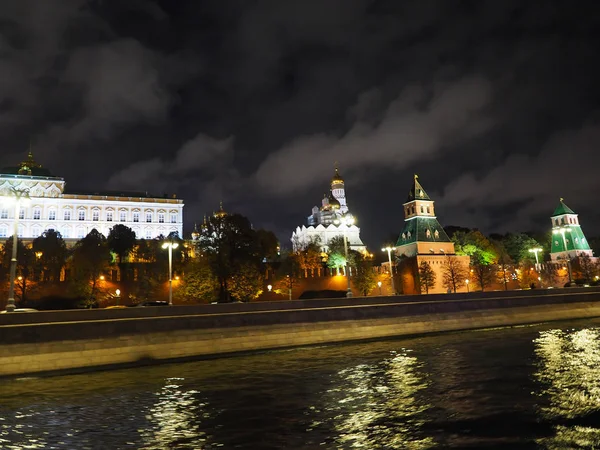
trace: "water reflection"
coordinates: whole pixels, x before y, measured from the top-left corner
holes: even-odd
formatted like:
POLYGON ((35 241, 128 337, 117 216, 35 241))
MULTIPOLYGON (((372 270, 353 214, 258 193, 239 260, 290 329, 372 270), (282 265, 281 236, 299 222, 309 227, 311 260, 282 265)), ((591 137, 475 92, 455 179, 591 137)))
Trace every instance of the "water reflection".
POLYGON ((541 332, 539 337, 534 341, 536 354, 538 361, 535 378, 542 383, 543 388, 538 393, 541 402, 540 413, 545 420, 555 424, 556 436, 540 439, 539 443, 550 449, 577 448, 598 448, 600 441, 600 330, 596 328, 578 330, 552 330, 541 332))
POLYGON ((201 449, 205 447, 208 436, 203 429, 203 420, 208 419, 210 416, 207 410, 207 403, 198 400, 200 393, 194 389, 186 390, 183 384, 184 378, 168 378, 165 385, 156 393, 157 401, 150 409, 146 417, 150 423, 146 425, 144 429, 139 430, 145 449, 162 449, 166 448, 193 449, 201 449))
POLYGON ((423 449, 433 447, 433 439, 421 436, 420 429, 424 421, 422 414, 430 407, 419 397, 418 393, 428 386, 421 372, 422 365, 416 357, 410 356, 408 351, 403 350, 382 361, 369 364, 361 364, 339 371, 332 381, 333 387, 327 391, 323 397, 323 406, 312 408, 316 419, 308 431, 322 427, 329 427, 335 430, 332 439, 336 445, 341 445, 345 448, 363 448, 368 449, 391 448, 423 449))

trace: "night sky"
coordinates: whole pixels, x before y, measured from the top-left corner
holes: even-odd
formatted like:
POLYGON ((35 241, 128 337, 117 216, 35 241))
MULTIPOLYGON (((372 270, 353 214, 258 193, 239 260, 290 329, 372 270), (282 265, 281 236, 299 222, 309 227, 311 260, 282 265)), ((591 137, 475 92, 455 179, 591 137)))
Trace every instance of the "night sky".
POLYGON ((36 159, 58 176, 66 178, 68 189, 121 189, 176 194, 185 200, 186 233, 222 200, 226 210, 248 215, 256 227, 272 229, 287 246, 291 234, 326 193, 336 160, 346 181, 348 205, 358 220, 366 244, 376 250, 389 235, 400 231, 403 219, 402 207, 415 172, 434 201, 441 224, 476 227, 487 233, 550 229, 549 217, 561 197, 578 213, 588 237, 600 234, 600 209, 597 205, 600 164, 600 10, 590 2, 515 1, 283 0, 149 1, 22 0, 0 2, 0 166, 13 165, 25 157, 31 138, 36 159))

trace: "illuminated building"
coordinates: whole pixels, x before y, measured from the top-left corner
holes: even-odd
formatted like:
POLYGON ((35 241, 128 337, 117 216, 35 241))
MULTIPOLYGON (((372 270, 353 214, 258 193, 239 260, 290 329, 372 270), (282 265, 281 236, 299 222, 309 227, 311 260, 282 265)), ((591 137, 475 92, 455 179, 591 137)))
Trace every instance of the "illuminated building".
POLYGON ((592 257, 593 253, 587 241, 579 223, 578 215, 564 203, 561 197, 559 204, 555 210, 551 217, 553 235, 551 249, 551 260, 554 261, 568 259, 586 255, 592 257))
POLYGON ((291 239, 294 251, 301 249, 312 242, 318 242, 323 252, 327 252, 328 248, 328 243, 334 238, 346 235, 349 248, 356 251, 362 252, 366 252, 366 247, 360 238, 360 228, 354 224, 350 225, 345 225, 342 220, 344 217, 348 218, 351 216, 346 202, 345 187, 345 183, 336 167, 330 186, 330 192, 324 195, 320 207, 316 206, 312 207, 312 213, 307 219, 307 225, 297 227, 293 233, 291 239))
MULTIPOLYGON (((175 232, 182 236, 183 228, 183 201, 173 196, 160 198, 151 196, 146 192, 133 192, 69 191, 65 189, 66 184, 63 178, 54 176, 48 169, 44 168, 34 160, 30 151, 27 159, 15 167, 8 167, 0 170, 0 196, 6 196, 11 187, 28 190, 31 200, 20 209, 18 236, 26 240, 34 239, 50 228, 58 231, 67 242, 84 238, 93 228, 106 236, 114 225, 121 224, 128 226, 136 233, 137 238, 149 239, 175 232)), ((11 207, 2 205, 0 211, 0 239, 12 235, 14 212, 11 207)))

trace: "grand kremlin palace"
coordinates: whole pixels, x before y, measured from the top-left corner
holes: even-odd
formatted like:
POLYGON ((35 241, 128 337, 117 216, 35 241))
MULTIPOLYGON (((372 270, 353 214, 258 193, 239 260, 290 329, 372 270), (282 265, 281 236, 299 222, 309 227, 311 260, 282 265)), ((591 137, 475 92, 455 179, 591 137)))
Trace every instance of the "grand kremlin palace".
MULTIPOLYGON (((18 236, 26 240, 31 240, 41 235, 45 230, 52 229, 59 231, 66 242, 73 242, 84 237, 94 228, 106 236, 115 224, 122 224, 131 228, 136 234, 137 238, 151 239, 161 235, 167 236, 170 232, 177 232, 181 237, 183 230, 183 200, 172 197, 154 197, 142 192, 73 192, 65 191, 65 179, 56 176, 36 162, 30 152, 27 159, 15 167, 8 167, 0 170, 0 199, 9 200, 11 188, 29 191, 30 200, 20 206, 18 236)), ((0 239, 13 235, 15 207, 4 201, 0 206, 0 239)))

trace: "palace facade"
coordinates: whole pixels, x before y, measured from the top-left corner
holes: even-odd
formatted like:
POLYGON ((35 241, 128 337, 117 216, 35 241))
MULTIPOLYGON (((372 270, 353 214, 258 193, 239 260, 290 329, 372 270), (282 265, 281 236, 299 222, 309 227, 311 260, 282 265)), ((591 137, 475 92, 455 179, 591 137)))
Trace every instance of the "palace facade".
POLYGON ((176 232, 183 237, 183 200, 172 197, 162 197, 151 196, 147 192, 95 191, 67 191, 65 179, 54 175, 35 161, 30 151, 27 159, 15 167, 8 167, 0 170, 0 198, 6 200, 0 207, 0 239, 13 235, 14 216, 18 213, 18 236, 25 240, 34 239, 50 228, 59 231, 66 242, 73 242, 84 237, 94 228, 106 236, 115 224, 122 224, 129 227, 135 232, 138 239, 150 239, 176 232), (11 188, 28 191, 30 199, 27 203, 21 204, 18 212, 10 204, 11 188))

